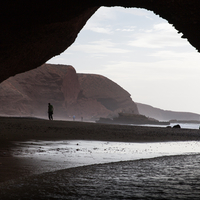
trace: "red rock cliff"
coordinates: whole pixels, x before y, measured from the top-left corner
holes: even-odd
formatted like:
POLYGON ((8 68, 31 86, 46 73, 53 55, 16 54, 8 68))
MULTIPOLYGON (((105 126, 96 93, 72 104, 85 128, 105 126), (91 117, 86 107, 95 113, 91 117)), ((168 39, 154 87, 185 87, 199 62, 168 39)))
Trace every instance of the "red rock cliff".
POLYGON ((97 100, 99 102, 106 108, 116 113, 124 111, 125 112, 134 113, 138 114, 137 106, 136 105, 132 100, 129 93, 122 88, 117 84, 104 76, 91 74, 78 74, 79 80, 81 87, 84 96, 88 98, 93 98, 97 100))
POLYGON ((73 66, 44 64, 40 67, 31 71, 17 75, 3 82, 0 86, 0 101, 1 105, 0 110, 0 115, 38 116, 47 117, 47 104, 50 102, 54 107, 54 117, 58 119, 62 118, 66 119, 71 118, 74 114, 78 118, 84 117, 84 119, 95 119, 101 117, 113 116, 122 111, 138 113, 137 107, 130 97, 130 94, 118 85, 105 77, 99 75, 83 74, 77 74, 73 66))
POLYGON ((77 75, 75 69, 71 66, 69 66, 66 71, 66 73, 64 77, 63 78, 62 86, 61 87, 61 91, 62 91, 64 96, 65 106, 66 108, 77 101, 77 98, 80 92, 80 86, 77 75))

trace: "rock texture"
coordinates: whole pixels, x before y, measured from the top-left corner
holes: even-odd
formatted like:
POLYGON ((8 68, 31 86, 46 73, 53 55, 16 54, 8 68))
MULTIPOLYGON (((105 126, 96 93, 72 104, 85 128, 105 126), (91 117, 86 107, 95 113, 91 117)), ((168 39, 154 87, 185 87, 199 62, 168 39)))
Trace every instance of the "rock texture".
POLYGON ((82 91, 82 95, 88 99, 95 99, 100 103, 106 108, 116 113, 117 114, 122 111, 124 112, 131 113, 138 113, 137 108, 137 107, 134 102, 130 99, 130 94, 114 82, 105 77, 100 75, 86 74, 78 74, 79 80, 81 87, 82 91))
POLYGON ((47 104, 50 102, 54 107, 54 117, 57 119, 71 119, 74 114, 79 121, 82 116, 84 120, 94 120, 100 117, 116 116, 118 112, 125 111, 131 113, 138 113, 137 107, 130 97, 130 94, 118 85, 105 77, 99 75, 85 74, 77 74, 75 70, 72 66, 58 65, 45 64, 34 70, 24 73, 12 77, 0 84, 0 114, 5 115, 32 116, 47 117, 47 104))
POLYGON ((21 0, 19 1, 0 1, 0 25, 1 29, 0 36, 0 82, 1 82, 11 76, 38 67, 54 56, 59 54, 69 47, 74 41, 80 31, 88 20, 100 6, 116 6, 131 7, 144 8, 155 12, 155 14, 159 15, 173 25, 178 31, 183 33, 183 38, 187 38, 190 43, 200 51, 200 25, 200 1, 198 0, 114 0, 95 0, 97 1, 87 0, 81 1, 75 0, 71 1, 61 0, 44 1, 38 0, 21 0))
POLYGON ((200 115, 195 113, 187 112, 182 112, 168 111, 153 107, 149 105, 138 103, 136 103, 138 108, 139 113, 148 117, 154 118, 163 121, 177 120, 192 121, 199 121, 200 119, 200 115))

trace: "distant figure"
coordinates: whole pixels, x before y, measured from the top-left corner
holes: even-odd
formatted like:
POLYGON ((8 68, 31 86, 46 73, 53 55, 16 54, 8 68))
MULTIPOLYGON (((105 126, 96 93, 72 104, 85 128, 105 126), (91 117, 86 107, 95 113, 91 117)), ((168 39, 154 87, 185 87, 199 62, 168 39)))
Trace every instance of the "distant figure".
POLYGON ((53 120, 53 107, 49 102, 48 104, 48 114, 49 120, 53 120))
POLYGON ((73 121, 75 121, 75 115, 73 115, 73 121))

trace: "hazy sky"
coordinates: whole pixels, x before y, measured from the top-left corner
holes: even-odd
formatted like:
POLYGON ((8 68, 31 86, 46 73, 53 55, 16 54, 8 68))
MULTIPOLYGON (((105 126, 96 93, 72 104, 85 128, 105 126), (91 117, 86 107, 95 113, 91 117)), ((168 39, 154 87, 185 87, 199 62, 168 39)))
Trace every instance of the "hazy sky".
POLYGON ((200 113, 200 54, 189 43, 186 39, 182 39, 180 34, 165 20, 156 15, 152 12, 142 9, 127 9, 118 7, 110 8, 102 7, 93 15, 79 34, 74 44, 59 56, 52 58, 48 63, 72 65, 76 69, 77 73, 85 73, 100 74, 114 81, 130 93, 133 101, 148 104, 165 110, 182 111, 186 111, 200 113))

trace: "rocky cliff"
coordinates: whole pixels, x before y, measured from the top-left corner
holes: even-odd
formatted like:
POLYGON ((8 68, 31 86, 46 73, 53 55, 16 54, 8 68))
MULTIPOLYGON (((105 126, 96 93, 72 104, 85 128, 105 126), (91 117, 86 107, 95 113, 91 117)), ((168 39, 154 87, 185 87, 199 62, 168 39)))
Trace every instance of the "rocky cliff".
POLYGON ((54 107, 54 117, 58 119, 71 119, 74 114, 79 120, 82 116, 86 120, 96 119, 102 117, 115 116, 118 112, 125 111, 131 113, 138 113, 137 107, 130 97, 130 94, 114 82, 103 76, 90 74, 77 74, 73 66, 44 64, 44 65, 28 72, 17 75, 8 79, 0 84, 0 115, 34 116, 47 117, 47 104, 50 102, 54 107))
POLYGON ((195 113, 187 112, 179 112, 163 110, 158 108, 153 107, 149 105, 138 103, 136 103, 138 108, 139 113, 148 117, 154 118, 158 120, 164 121, 175 120, 196 121, 194 120, 199 121, 200 119, 200 115, 195 113))
POLYGON ((102 105, 107 109, 117 114, 122 111, 124 112, 131 113, 138 113, 137 107, 135 103, 131 100, 130 95, 129 93, 119 86, 119 85, 112 81, 107 78, 100 75, 86 74, 78 74, 79 80, 81 87, 83 96, 84 96, 88 99, 95 99, 102 105))

